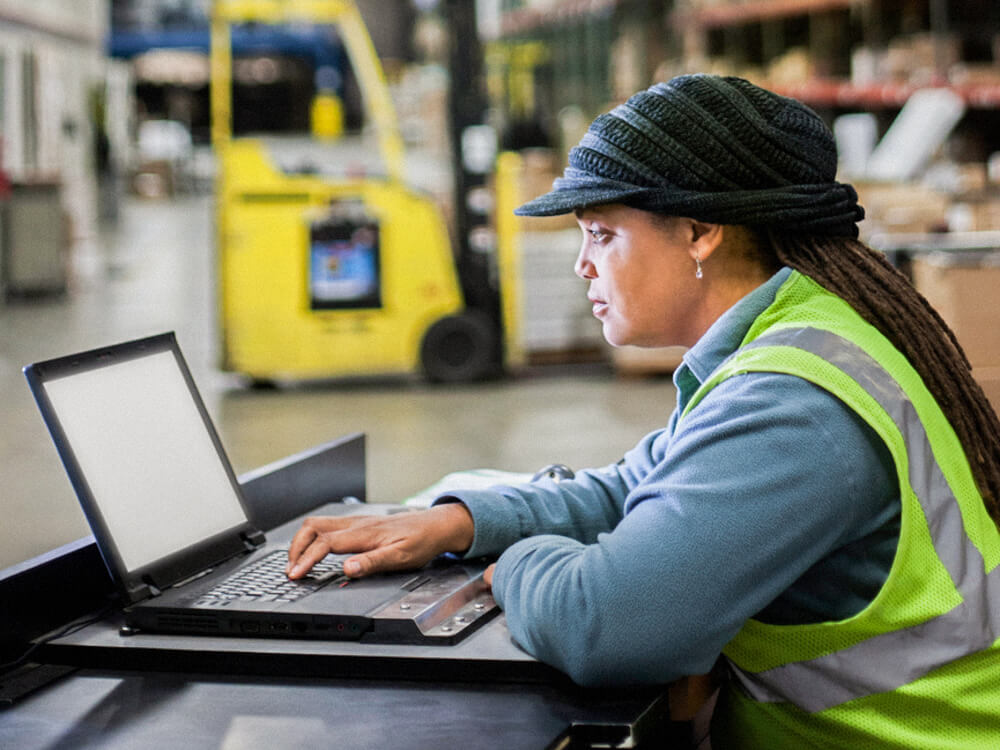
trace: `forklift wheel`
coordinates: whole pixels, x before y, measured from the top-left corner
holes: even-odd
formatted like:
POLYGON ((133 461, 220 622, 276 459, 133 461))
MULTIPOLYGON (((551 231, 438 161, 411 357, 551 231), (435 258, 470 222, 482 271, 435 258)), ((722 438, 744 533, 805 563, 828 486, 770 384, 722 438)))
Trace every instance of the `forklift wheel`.
POLYGON ((465 312, 458 315, 444 317, 432 324, 425 334, 421 347, 421 362, 426 377, 433 382, 457 382, 478 380, 495 373, 498 369, 495 363, 496 333, 490 320, 484 315, 471 312, 465 312))

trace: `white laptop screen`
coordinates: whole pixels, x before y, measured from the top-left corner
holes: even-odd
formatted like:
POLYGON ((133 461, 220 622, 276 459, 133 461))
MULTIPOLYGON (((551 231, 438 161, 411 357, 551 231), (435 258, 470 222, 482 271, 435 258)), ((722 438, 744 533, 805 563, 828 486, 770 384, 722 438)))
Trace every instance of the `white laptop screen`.
POLYGON ((172 351, 161 352, 49 380, 44 387, 126 569, 130 572, 247 521, 240 502, 172 351))

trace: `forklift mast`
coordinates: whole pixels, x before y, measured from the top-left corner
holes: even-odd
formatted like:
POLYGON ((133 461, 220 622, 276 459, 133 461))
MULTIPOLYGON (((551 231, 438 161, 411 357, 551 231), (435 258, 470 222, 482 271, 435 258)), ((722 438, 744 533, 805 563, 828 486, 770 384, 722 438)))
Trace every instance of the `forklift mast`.
MULTIPOLYGON (((467 306, 482 312, 499 329, 501 317, 500 294, 496 264, 496 234, 490 230, 490 214, 492 203, 487 182, 496 156, 496 135, 484 123, 487 107, 482 63, 483 57, 477 25, 476 3, 465 0, 443 0, 449 39, 449 68, 450 80, 448 108, 454 189, 456 261, 467 306)), ((497 366, 503 361, 503 353, 498 350, 495 354, 497 366)), ((503 336, 497 335, 498 345, 503 336)))

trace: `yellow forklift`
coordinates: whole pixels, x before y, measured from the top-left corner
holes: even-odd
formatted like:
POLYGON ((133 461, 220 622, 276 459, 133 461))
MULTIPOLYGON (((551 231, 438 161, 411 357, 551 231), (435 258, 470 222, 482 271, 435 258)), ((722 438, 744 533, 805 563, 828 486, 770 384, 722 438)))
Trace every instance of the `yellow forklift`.
MULTIPOLYGON (((513 296, 501 307, 499 274, 511 272, 511 262, 497 262, 496 254, 453 249, 448 227, 437 204, 427 195, 405 184, 404 148, 384 74, 360 12, 352 0, 214 0, 211 31, 211 105, 212 139, 218 166, 216 194, 219 298, 223 369, 247 375, 255 383, 421 372, 433 381, 456 382, 497 375, 516 348, 504 342, 502 317, 513 315, 513 296), (238 24, 329 26, 338 35, 359 86, 368 124, 374 128, 383 172, 332 177, 279 166, 261 138, 234 137, 232 28, 238 24)), ((457 244, 482 229, 465 221, 456 229, 457 244)), ((463 218, 467 201, 456 195, 457 213, 463 218)))

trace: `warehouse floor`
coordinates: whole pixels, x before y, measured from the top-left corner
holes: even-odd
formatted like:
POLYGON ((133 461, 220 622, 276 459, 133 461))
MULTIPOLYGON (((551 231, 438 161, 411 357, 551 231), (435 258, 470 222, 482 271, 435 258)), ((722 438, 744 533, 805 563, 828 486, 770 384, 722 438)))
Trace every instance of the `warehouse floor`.
POLYGON ((1 507, 5 517, 0 538, 0 570, 89 533, 20 371, 29 362, 164 331, 175 331, 236 471, 240 473, 351 432, 367 433, 368 500, 398 503, 453 471, 486 468, 531 472, 548 462, 564 462, 576 468, 614 462, 645 433, 666 423, 675 394, 668 378, 642 379, 617 377, 609 368, 565 365, 535 368, 502 381, 443 388, 412 379, 312 383, 270 391, 252 390, 238 376, 218 371, 211 199, 201 195, 160 201, 124 200, 117 222, 92 241, 79 242, 71 254, 70 290, 65 296, 10 301, 0 307, 0 400, 4 405, 3 428, 0 432, 1 507))

